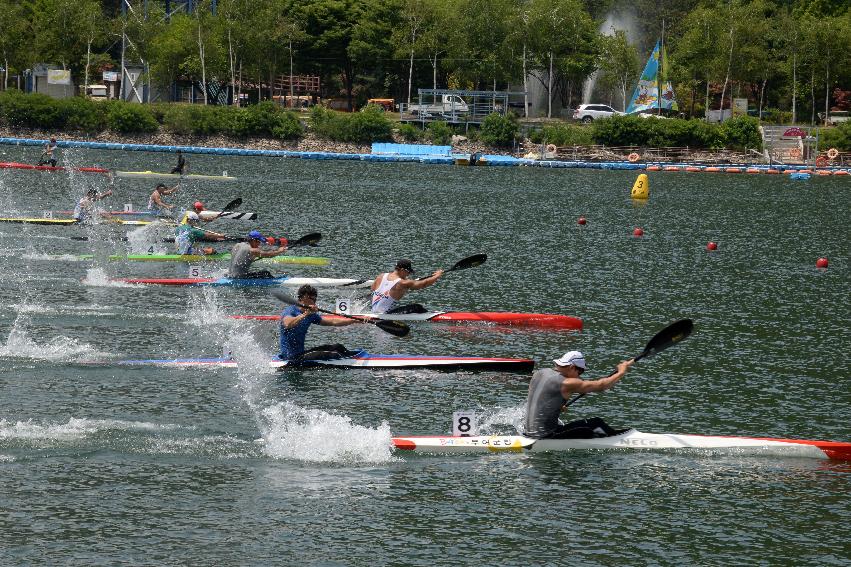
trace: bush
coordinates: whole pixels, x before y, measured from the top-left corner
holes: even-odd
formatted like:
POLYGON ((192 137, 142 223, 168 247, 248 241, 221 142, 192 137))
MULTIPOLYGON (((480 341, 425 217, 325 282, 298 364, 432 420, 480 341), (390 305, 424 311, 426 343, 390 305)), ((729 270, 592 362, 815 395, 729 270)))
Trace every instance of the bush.
POLYGON ((582 126, 570 124, 557 124, 545 126, 543 128, 534 130, 529 133, 529 139, 536 144, 554 144, 558 146, 591 145, 594 144, 594 138, 592 134, 592 129, 582 126))
POLYGON ((140 104, 120 101, 111 101, 107 103, 102 103, 108 105, 107 112, 107 124, 110 129, 116 132, 127 133, 147 133, 157 131, 159 126, 148 106, 140 104))
POLYGON ((220 107, 190 104, 173 104, 165 113, 163 117, 163 127, 172 133, 186 135, 212 135, 221 133, 226 131, 225 114, 220 107))
POLYGON ((0 113, 4 122, 11 127, 23 127, 47 129, 56 129, 64 127, 64 118, 57 100, 41 93, 27 94, 14 90, 0 94, 0 113))
POLYGON ((481 126, 480 137, 481 141, 487 144, 497 146, 511 146, 515 139, 519 130, 519 126, 517 120, 512 113, 504 116, 497 113, 492 113, 486 117, 481 126))
POLYGON ((783 125, 792 123, 792 112, 783 111, 778 109, 764 109, 762 115, 762 121, 768 124, 783 125))
POLYGON ((279 112, 277 118, 277 123, 272 129, 271 134, 276 138, 286 140, 297 139, 304 135, 304 130, 298 116, 295 112, 287 111, 285 112, 279 112))
POLYGON ((426 137, 434 144, 439 145, 450 145, 453 131, 447 123, 443 121, 435 121, 428 124, 426 137))
POLYGON ((421 131, 416 127, 409 123, 405 123, 400 125, 398 131, 399 135, 406 141, 410 142, 414 142, 418 141, 421 137, 421 131))
POLYGON ((721 131, 726 147, 736 149, 742 150, 754 148, 758 150, 762 150, 762 137, 759 130, 759 123, 758 119, 746 116, 742 116, 732 118, 721 124, 721 131))
POLYGON ((851 151, 851 121, 845 121, 834 127, 824 128, 820 129, 820 139, 819 147, 828 149, 833 148, 842 151, 851 151))
POLYGON ((71 97, 73 98, 62 99, 57 102, 66 128, 81 131, 88 133, 96 133, 105 129, 107 125, 107 106, 99 101, 95 101, 81 97, 71 97))
POLYGON ((384 116, 384 112, 373 105, 369 105, 361 112, 349 114, 337 113, 321 107, 314 107, 311 112, 310 121, 311 127, 318 136, 336 141, 362 144, 392 140, 392 126, 390 121, 384 116))

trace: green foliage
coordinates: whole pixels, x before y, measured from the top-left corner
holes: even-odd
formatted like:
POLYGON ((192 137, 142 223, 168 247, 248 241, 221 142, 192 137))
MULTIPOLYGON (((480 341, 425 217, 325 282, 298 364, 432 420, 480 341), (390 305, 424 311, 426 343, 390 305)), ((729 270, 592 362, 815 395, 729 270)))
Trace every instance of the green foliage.
POLYGON ((841 151, 851 151, 851 121, 845 121, 834 127, 820 129, 820 135, 821 139, 819 144, 820 148, 835 148, 841 151))
POLYGON ((63 116, 57 100, 42 94, 25 94, 14 90, 0 94, 0 113, 4 122, 11 127, 23 127, 49 129, 60 128, 64 126, 63 116))
POLYGON ((421 137, 421 130, 409 123, 405 123, 400 125, 398 131, 400 136, 405 140, 409 142, 414 142, 418 141, 421 137))
POLYGON ((639 116, 615 116, 607 119, 595 120, 591 128, 596 143, 612 146, 682 147, 715 148, 730 147, 740 149, 748 148, 761 149, 761 139, 758 129, 758 121, 752 118, 744 117, 733 119, 721 125, 711 124, 698 120, 643 118, 639 116))
POLYGON ((116 132, 125 133, 147 133, 156 131, 159 126, 154 117, 149 107, 145 105, 120 101, 110 101, 104 104, 108 105, 107 114, 107 124, 110 129, 116 132))
POLYGON ((385 112, 373 105, 369 105, 364 111, 349 114, 337 113, 321 107, 314 107, 311 112, 310 121, 311 126, 318 136, 336 141, 362 144, 392 140, 392 124, 385 116, 385 112))
POLYGON ((762 121, 768 124, 775 124, 780 125, 792 123, 792 113, 789 111, 783 111, 775 108, 763 110, 762 121))
POLYGON ((746 116, 735 117, 721 124, 721 135, 727 148, 743 150, 748 149, 762 150, 762 139, 759 130, 759 121, 754 118, 746 116))
POLYGON ((154 115, 162 111, 162 122, 165 129, 176 134, 187 135, 217 135, 222 134, 235 137, 268 136, 284 139, 298 138, 304 133, 297 116, 293 113, 282 109, 272 102, 264 102, 260 104, 243 108, 190 104, 174 104, 155 110, 154 115))
POLYGON ((512 113, 504 116, 497 113, 492 113, 486 117, 481 126, 480 137, 481 141, 487 144, 497 146, 511 146, 517 136, 519 129, 518 121, 512 113))
POLYGON ((555 124, 531 131, 528 136, 533 143, 538 144, 554 144, 558 146, 589 145, 594 144, 594 139, 591 128, 586 127, 573 124, 555 124))
POLYGON ((445 121, 435 121, 428 124, 426 137, 434 144, 439 145, 447 145, 451 143, 451 139, 453 132, 450 126, 445 121))
POLYGON ((277 118, 277 122, 272 128, 271 133, 275 138, 288 140, 295 139, 302 137, 304 132, 301 122, 295 112, 288 111, 286 112, 279 112, 277 118))
POLYGON ((100 101, 96 101, 81 97, 73 97, 65 99, 60 99, 57 101, 66 129, 81 131, 88 133, 96 133, 105 129, 107 124, 107 106, 100 101))

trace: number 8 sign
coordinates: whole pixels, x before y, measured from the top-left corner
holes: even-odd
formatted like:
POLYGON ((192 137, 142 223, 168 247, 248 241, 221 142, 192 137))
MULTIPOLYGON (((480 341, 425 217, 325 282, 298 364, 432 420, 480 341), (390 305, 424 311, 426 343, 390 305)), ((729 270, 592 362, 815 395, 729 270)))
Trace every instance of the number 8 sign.
POLYGON ((458 437, 472 436, 477 434, 476 413, 472 410, 464 410, 462 411, 457 411, 453 413, 453 436, 458 437))

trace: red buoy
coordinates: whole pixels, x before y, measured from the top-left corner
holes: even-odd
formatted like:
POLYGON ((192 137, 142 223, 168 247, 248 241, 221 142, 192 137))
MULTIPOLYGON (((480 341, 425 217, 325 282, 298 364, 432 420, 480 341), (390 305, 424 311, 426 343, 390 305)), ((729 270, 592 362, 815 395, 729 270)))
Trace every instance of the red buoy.
POLYGON ((579 225, 586 225, 586 219, 584 216, 580 216, 577 222, 578 222, 579 225))
POLYGON ((817 261, 816 263, 816 267, 819 268, 827 268, 828 266, 828 259, 824 257, 820 257, 817 261))
POLYGON ((633 236, 638 237, 640 237, 644 235, 644 231, 640 228, 638 227, 636 227, 633 232, 633 236))
POLYGON ((717 243, 711 241, 706 245, 706 249, 709 251, 713 251, 717 250, 717 243))

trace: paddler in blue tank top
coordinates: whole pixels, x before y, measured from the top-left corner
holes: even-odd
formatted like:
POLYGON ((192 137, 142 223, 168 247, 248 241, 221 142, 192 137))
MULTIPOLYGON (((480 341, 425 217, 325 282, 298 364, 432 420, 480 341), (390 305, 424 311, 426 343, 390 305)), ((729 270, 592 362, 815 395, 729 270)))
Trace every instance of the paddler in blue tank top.
POLYGON ((582 394, 607 390, 612 387, 622 378, 633 363, 634 359, 626 360, 618 364, 616 372, 607 377, 595 380, 584 381, 579 376, 587 370, 584 355, 578 351, 571 351, 553 361, 556 365, 551 369, 540 369, 533 374, 529 386, 527 402, 527 411, 524 435, 531 438, 584 439, 616 435, 626 430, 614 430, 598 417, 572 421, 566 424, 560 421, 559 415, 566 409, 565 405, 573 394, 582 394))
POLYGON ((324 345, 305 350, 305 339, 310 326, 314 324, 339 327, 359 323, 357 319, 322 317, 317 310, 316 301, 318 293, 315 287, 305 284, 298 289, 297 298, 299 305, 289 305, 281 312, 280 327, 280 351, 279 358, 290 361, 323 360, 352 356, 354 352, 350 351, 340 344, 324 345))

